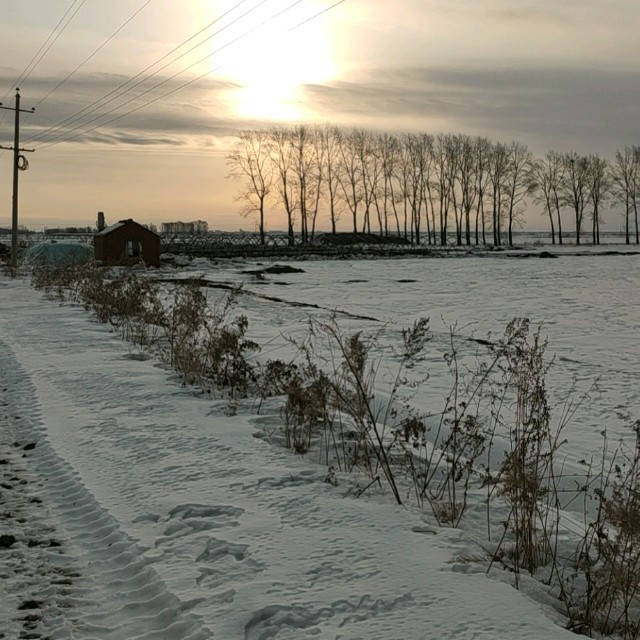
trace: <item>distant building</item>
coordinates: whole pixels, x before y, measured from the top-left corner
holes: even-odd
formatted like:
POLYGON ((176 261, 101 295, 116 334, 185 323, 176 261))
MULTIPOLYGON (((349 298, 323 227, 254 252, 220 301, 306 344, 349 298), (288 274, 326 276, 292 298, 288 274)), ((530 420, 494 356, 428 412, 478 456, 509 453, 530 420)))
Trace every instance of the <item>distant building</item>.
POLYGON ((198 234, 207 233, 209 229, 208 222, 201 220, 186 222, 179 221, 175 222, 163 222, 161 226, 161 232, 164 234, 198 234))
POLYGON ((131 219, 125 219, 105 228, 94 236, 94 259, 104 265, 130 265, 142 262, 149 266, 160 266, 160 238, 157 234, 131 219))

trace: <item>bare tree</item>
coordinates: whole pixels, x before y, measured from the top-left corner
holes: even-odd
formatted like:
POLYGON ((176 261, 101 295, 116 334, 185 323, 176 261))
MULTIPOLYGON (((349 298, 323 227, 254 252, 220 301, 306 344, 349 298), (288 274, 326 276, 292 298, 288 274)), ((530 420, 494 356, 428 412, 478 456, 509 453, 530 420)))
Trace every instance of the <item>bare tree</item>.
POLYGON ((474 208, 476 200, 478 195, 477 190, 478 183, 476 173, 478 168, 477 163, 476 148, 474 142, 469 135, 460 135, 459 139, 457 165, 458 180, 461 192, 461 207, 464 218, 464 229, 465 241, 467 246, 471 245, 471 212, 474 208))
POLYGON ((292 156, 292 161, 291 165, 292 173, 295 177, 294 187, 300 213, 300 232, 302 244, 305 244, 307 240, 307 229, 308 221, 306 208, 307 200, 307 182, 309 170, 309 155, 310 133, 307 125, 298 125, 289 130, 289 134, 292 156))
POLYGON ((305 125, 299 125, 290 130, 290 138, 292 150, 292 171, 295 178, 295 186, 296 198, 300 214, 301 240, 304 245, 309 241, 310 233, 310 227, 314 226, 318 208, 320 192, 320 186, 322 175, 322 167, 318 157, 319 148, 316 142, 314 131, 305 125))
POLYGON ((530 175, 533 158, 531 151, 521 143, 514 141, 509 147, 507 153, 507 169, 505 180, 506 211, 508 222, 508 239, 509 245, 513 245, 513 227, 522 211, 522 204, 532 191, 530 175))
POLYGON ((311 132, 311 144, 309 152, 311 156, 310 165, 310 171, 307 183, 307 201, 305 207, 307 214, 310 228, 307 229, 308 235, 307 240, 313 241, 315 235, 317 220, 320 209, 321 202, 324 195, 326 186, 324 173, 326 164, 325 161, 325 148, 321 140, 322 129, 318 127, 314 127, 311 132))
MULTIPOLYGON (((408 220, 409 200, 411 187, 412 165, 413 161, 408 140, 409 134, 404 134, 400 140, 400 151, 398 157, 395 174, 398 187, 398 201, 402 203, 403 217, 403 236, 405 240, 409 240, 409 227, 408 220)), ((413 240, 412 227, 411 229, 411 240, 413 240)))
POLYGON ((447 244, 455 223, 456 244, 487 243, 487 230, 491 226, 494 246, 501 246, 506 232, 509 244, 513 244, 513 233, 529 196, 543 206, 550 223, 552 244, 563 243, 563 208, 570 208, 575 215, 576 243, 580 244, 585 212, 591 216, 593 242, 599 244, 603 205, 609 197, 624 207, 626 243, 630 243, 631 227, 635 224, 635 242, 640 245, 640 146, 625 147, 611 164, 600 156, 550 152, 535 162, 527 146, 515 141, 508 145, 469 135, 409 133, 400 136, 361 129, 344 130, 332 125, 321 127, 298 125, 291 127, 275 126, 268 130, 240 131, 236 144, 227 157, 230 178, 242 183, 236 198, 243 202, 242 215, 256 214, 261 243, 265 243, 266 206, 275 203, 283 205, 286 215, 289 244, 295 243, 294 226, 299 212, 302 243, 313 239, 321 210, 326 209, 333 234, 342 213, 349 210, 354 233, 372 231, 372 214, 383 237, 395 233, 413 242, 422 242, 424 224, 429 244, 447 244))
POLYGON ((504 188, 505 178, 508 170, 509 156, 508 148, 503 143, 497 143, 492 147, 488 165, 490 192, 491 197, 493 242, 494 246, 499 246, 502 244, 501 233, 504 201, 504 188))
POLYGON ((562 245, 561 197, 560 191, 563 178, 564 164, 562 155, 554 151, 550 151, 545 154, 544 158, 535 162, 532 167, 531 180, 536 202, 544 204, 545 208, 545 213, 549 218, 551 230, 552 244, 556 244, 554 215, 558 226, 558 243, 562 245))
POLYGON ((375 138, 371 132, 361 131, 362 138, 357 147, 360 162, 362 167, 364 216, 362 231, 364 232, 371 233, 371 210, 374 206, 378 214, 379 233, 383 236, 383 225, 380 213, 379 206, 376 204, 379 196, 379 191, 382 174, 382 164, 375 138))
POLYGON ((346 132, 340 139, 339 152, 339 181, 341 198, 351 213, 354 233, 358 233, 358 212, 363 199, 363 185, 362 164, 359 159, 360 155, 360 147, 363 143, 361 132, 355 129, 346 132))
MULTIPOLYGON (((376 138, 376 145, 381 164, 382 176, 382 189, 381 193, 382 203, 382 210, 381 215, 384 221, 384 235, 389 236, 389 217, 390 211, 393 211, 396 225, 396 233, 399 238, 400 234, 400 225, 397 212, 395 191, 394 184, 394 178, 400 151, 400 145, 397 137, 391 134, 383 133, 376 138)), ((377 199, 376 206, 379 206, 377 199)))
POLYGON ((564 173, 563 171, 562 190, 563 200, 567 205, 573 209, 575 216, 575 225, 576 243, 578 246, 581 242, 581 231, 585 211, 590 202, 591 189, 590 188, 590 182, 591 164, 588 157, 579 155, 573 152, 563 154, 564 173))
POLYGON ((450 136, 442 135, 438 135, 435 139, 433 149, 434 181, 433 179, 434 189, 439 205, 440 240, 441 246, 446 246, 448 242, 448 219, 450 210, 454 197, 452 190, 452 186, 454 182, 450 174, 453 170, 451 163, 452 154, 451 149, 450 136))
POLYGON ((463 216, 461 204, 462 200, 462 195, 458 192, 459 184, 459 160, 461 153, 461 138, 457 135, 446 135, 446 146, 447 178, 449 182, 449 188, 450 192, 452 209, 454 216, 456 244, 462 246, 462 224, 463 216))
POLYGON ((436 244, 436 224, 433 181, 435 165, 434 158, 434 136, 427 134, 421 134, 422 161, 420 182, 421 190, 421 201, 424 206, 425 216, 427 224, 427 230, 428 244, 436 244))
POLYGON ((265 243, 265 206, 273 186, 273 168, 270 156, 269 136, 265 130, 256 131, 245 130, 238 132, 238 140, 233 149, 227 156, 229 171, 228 177, 242 183, 236 199, 243 202, 242 215, 257 215, 261 245, 265 243))
POLYGON ((404 138, 409 166, 407 187, 405 194, 411 214, 411 239, 420 245, 421 239, 421 225, 423 208, 426 209, 427 203, 425 199, 425 183, 429 181, 432 168, 432 149, 433 141, 432 137, 426 134, 409 134, 404 138))
POLYGON ((635 224, 635 238, 636 244, 640 244, 640 235, 638 225, 638 211, 640 203, 640 146, 626 146, 623 151, 617 151, 611 168, 612 194, 616 203, 624 206, 625 222, 625 243, 630 244, 630 221, 633 213, 635 224))
POLYGON ((486 245, 486 219, 484 207, 487 190, 489 182, 489 175, 488 166, 492 151, 492 144, 486 137, 478 137, 475 141, 475 155, 476 167, 475 171, 476 181, 476 185, 475 190, 477 195, 476 200, 475 233, 475 244, 479 245, 479 226, 481 223, 482 233, 482 243, 486 245))
POLYGON ((290 130, 283 127, 274 127, 269 130, 269 143, 272 161, 274 165, 275 184, 279 197, 279 201, 284 207, 287 218, 287 233, 289 245, 294 245, 295 241, 294 231, 295 211, 297 207, 296 198, 294 167, 294 156, 290 130))
POLYGON ((338 191, 340 187, 339 177, 339 153, 342 137, 342 133, 340 129, 332 125, 327 125, 318 131, 319 140, 322 150, 322 157, 324 165, 323 173, 324 181, 326 187, 325 191, 327 196, 331 229, 332 234, 336 234, 336 226, 341 214, 339 204, 338 191))
POLYGON ((601 211, 600 207, 604 199, 608 196, 611 185, 607 161, 597 155, 589 156, 590 168, 590 198, 592 209, 592 240, 594 245, 600 245, 600 231, 601 211))

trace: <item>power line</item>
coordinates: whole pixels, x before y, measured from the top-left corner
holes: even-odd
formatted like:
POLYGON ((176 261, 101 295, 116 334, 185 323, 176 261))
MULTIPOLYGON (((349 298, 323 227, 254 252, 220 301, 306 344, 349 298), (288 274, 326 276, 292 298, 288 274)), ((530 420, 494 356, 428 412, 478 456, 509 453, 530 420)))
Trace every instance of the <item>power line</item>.
MULTIPOLYGON (((80 4, 73 12, 60 29, 55 33, 60 25, 79 0, 74 0, 72 4, 56 26, 50 35, 40 48, 14 85, 23 84, 26 82, 37 66, 42 60, 57 41, 73 19, 88 0, 80 0, 80 4)), ((10 89, 7 95, 12 90, 10 89)))
POLYGON ((290 32, 314 20, 324 14, 330 11, 334 8, 346 1, 347 0, 339 0, 332 5, 324 9, 310 17, 295 25, 288 30, 290 32))
MULTIPOLYGON (((215 72, 225 65, 221 65, 193 78, 173 89, 113 118, 68 138, 53 140, 43 145, 40 149, 46 149, 61 143, 71 141, 119 120, 177 92, 215 72)), ((247 37, 270 22, 287 12, 305 0, 297 0, 285 8, 271 16, 258 25, 227 43, 215 51, 184 69, 174 74, 143 93, 128 101, 130 102, 161 86, 224 49, 247 37)), ((333 5, 293 27, 289 31, 298 28, 346 1, 340 0, 333 5)), ((121 105, 98 117, 104 117, 125 105, 121 105)))
POLYGON ((36 104, 36 108, 62 86, 82 68, 86 64, 101 50, 110 42, 154 0, 146 0, 142 6, 141 6, 122 24, 73 70, 41 99, 36 104))
POLYGON ((101 127, 119 120, 179 91, 186 87, 219 70, 223 65, 219 66, 189 80, 181 85, 126 112, 68 138, 63 137, 96 120, 109 115, 122 107, 147 94, 170 81, 218 53, 224 49, 247 37, 270 22, 276 19, 305 0, 296 0, 286 8, 274 14, 248 31, 232 40, 194 63, 163 80, 147 90, 88 122, 78 126, 46 142, 40 148, 45 149, 63 142, 67 142, 92 132, 101 127))
MULTIPOLYGON (((73 70, 42 98, 35 104, 36 108, 62 86, 103 48, 143 10, 153 0, 146 0, 146 2, 140 7, 114 32, 73 70)), ((29 113, 25 119, 25 125, 29 118, 29 113)))
MULTIPOLYGON (((15 86, 21 85, 23 81, 26 81, 33 71, 53 45, 86 1, 82 0, 81 4, 63 26, 59 33, 55 35, 58 29, 80 0, 73 0, 68 8, 37 51, 33 56, 18 78, 13 82, 11 86, 0 100, 0 102, 4 102, 15 86)), ((0 115, 0 125, 4 121, 5 115, 4 110, 0 115)))
POLYGON ((72 0, 71 4, 47 37, 36 53, 33 56, 25 68, 17 79, 12 84, 0 101, 4 102, 14 87, 20 84, 23 78, 33 63, 52 37, 60 25, 72 9, 73 7, 79 0, 72 0))
MULTIPOLYGON (((74 114, 53 125, 46 130, 30 138, 29 142, 41 141, 66 125, 70 125, 110 103, 156 75, 161 71, 211 39, 216 35, 250 13, 269 0, 263 0, 229 24, 216 32, 151 74, 143 78, 125 90, 119 91, 129 85, 151 69, 193 40, 246 2, 248 0, 240 0, 230 9, 201 29, 164 55, 124 82, 101 97, 74 114)), ((47 142, 51 142, 70 131, 67 130, 50 138, 47 142)), ((86 126, 100 117, 99 116, 79 126, 86 126)), ((78 130, 76 126, 72 131, 78 130)))

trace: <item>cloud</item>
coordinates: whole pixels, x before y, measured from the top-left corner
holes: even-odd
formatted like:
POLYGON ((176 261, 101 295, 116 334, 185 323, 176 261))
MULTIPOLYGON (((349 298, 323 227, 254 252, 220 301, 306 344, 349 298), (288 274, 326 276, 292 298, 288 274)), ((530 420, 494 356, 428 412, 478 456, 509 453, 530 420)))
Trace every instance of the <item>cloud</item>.
POLYGON ((483 68, 461 69, 440 67, 430 68, 379 69, 358 82, 338 82, 323 86, 311 85, 305 87, 306 96, 318 112, 334 118, 341 113, 350 115, 352 120, 362 117, 392 130, 392 123, 402 117, 405 123, 428 130, 445 126, 450 130, 487 135, 497 140, 519 138, 541 151, 559 145, 594 151, 610 151, 619 146, 637 141, 637 105, 640 101, 640 72, 613 72, 591 69, 560 69, 537 67, 502 69, 483 68))
MULTIPOLYGON (((37 107, 36 113, 23 118, 22 141, 37 148, 48 149, 48 145, 66 141, 78 145, 129 145, 139 147, 163 146, 223 151, 219 141, 234 137, 240 129, 254 129, 272 126, 272 121, 238 118, 228 105, 228 95, 241 87, 232 81, 204 77, 189 85, 189 76, 174 78, 160 75, 137 86, 138 79, 129 85, 123 86, 130 77, 118 74, 97 73, 93 74, 78 74, 49 96, 49 92, 57 86, 62 78, 41 76, 29 84, 37 88, 37 92, 25 88, 21 90, 24 108, 37 107), (147 93, 141 94, 157 85, 161 85, 147 93)), ((5 120, 5 126, 0 128, 0 144, 12 137, 12 128, 6 125, 10 120, 5 120)), ((0 69, 0 86, 7 84, 7 78, 11 76, 0 69)), ((6 104, 14 104, 11 97, 6 104)))
MULTIPOLYGON (((380 68, 363 73, 358 80, 342 80, 323 85, 304 85, 300 99, 302 104, 311 106, 316 121, 363 126, 391 131, 418 129, 435 133, 459 131, 506 141, 517 139, 530 145, 538 154, 550 148, 609 153, 626 144, 637 143, 636 105, 640 102, 640 72, 544 66, 532 64, 499 68, 478 63, 474 68, 450 66, 407 66, 395 69, 380 68)), ((40 93, 23 90, 23 106, 37 105, 37 113, 23 119, 23 142, 39 147, 50 141, 72 138, 76 144, 93 145, 219 149, 220 141, 234 136, 240 128, 256 129, 272 123, 239 119, 227 106, 226 97, 239 85, 206 77, 184 88, 185 78, 155 78, 100 107, 62 124, 60 129, 50 129, 105 96, 109 99, 121 92, 128 76, 102 73, 73 76, 61 89, 46 97, 61 79, 41 76, 34 84, 40 93), (140 98, 122 105, 159 81, 165 84, 140 98), (137 111, 128 112, 157 97, 154 102, 137 111)), ((0 131, 0 142, 9 142, 11 131, 6 119, 0 131)), ((0 69, 0 87, 7 80, 0 69)))
MULTIPOLYGON (((177 145, 186 144, 189 138, 226 135, 237 129, 237 122, 220 108, 221 116, 216 116, 215 111, 225 93, 237 86, 232 83, 203 78, 189 87, 183 85, 189 78, 155 77, 135 87, 133 83, 123 86, 129 78, 120 74, 76 75, 52 94, 48 95, 58 84, 62 78, 38 77, 30 85, 38 89, 37 93, 30 91, 28 87, 22 89, 22 103, 25 108, 37 107, 36 114, 23 118, 23 140, 41 144, 72 138, 76 142, 87 143, 164 144, 177 145)), ((6 85, 8 76, 0 71, 0 86, 6 85)))

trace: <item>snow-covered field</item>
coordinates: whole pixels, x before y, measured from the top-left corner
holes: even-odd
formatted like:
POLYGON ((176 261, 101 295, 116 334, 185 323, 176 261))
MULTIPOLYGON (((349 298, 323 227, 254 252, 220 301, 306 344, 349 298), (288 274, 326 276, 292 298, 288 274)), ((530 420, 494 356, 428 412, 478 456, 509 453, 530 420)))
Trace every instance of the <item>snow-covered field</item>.
POLYGON ((429 317, 434 339, 423 369, 433 374, 414 402, 433 412, 442 408, 440 399, 452 386, 441 354, 448 350, 449 327, 455 324, 458 335, 495 339, 501 336, 508 322, 515 317, 528 317, 533 326, 542 324, 542 333, 550 339, 547 354, 555 359, 547 380, 557 405, 590 390, 590 398, 567 427, 567 434, 579 456, 599 448, 600 432, 606 427, 612 440, 626 433, 627 419, 640 417, 640 396, 636 390, 640 375, 640 344, 636 337, 639 318, 640 255, 569 256, 553 260, 533 258, 513 259, 499 257, 476 258, 327 261, 321 260, 290 263, 305 273, 269 276, 263 281, 245 272, 257 268, 241 262, 210 267, 208 261, 197 261, 181 272, 183 276, 196 276, 215 281, 242 282, 245 292, 257 294, 242 297, 242 311, 249 317, 250 333, 263 347, 262 357, 275 358, 290 351, 286 336, 304 336, 309 315, 327 318, 331 310, 339 310, 338 319, 346 331, 377 332, 382 343, 397 343, 400 330, 422 316, 429 317), (256 296, 279 298, 284 302, 276 303, 256 296), (310 306, 291 306, 285 303, 303 303, 310 306))
MULTIPOLYGON (((487 577, 483 551, 464 530, 438 528, 429 515, 382 498, 352 497, 346 481, 335 487, 325 482, 326 469, 269 442, 268 434, 281 420, 275 400, 262 405, 259 415, 251 399, 230 412, 228 399, 214 399, 187 387, 153 359, 140 358, 137 351, 77 307, 52 303, 21 280, 0 279, 0 534, 8 537, 0 553, 0 638, 155 639, 286 639, 571 638, 543 588, 530 583, 527 594, 510 587, 511 575, 497 569, 487 577)), ((303 336, 310 315, 327 319, 334 309, 345 330, 379 331, 382 344, 397 339, 401 327, 428 315, 436 336, 423 366, 432 374, 424 391, 414 397, 419 408, 433 411, 450 384, 442 364, 449 324, 456 323, 462 335, 499 334, 514 315, 543 323, 556 359, 548 378, 554 397, 560 403, 576 382, 584 391, 598 378, 598 386, 567 428, 568 456, 575 459, 600 448, 600 432, 606 427, 612 440, 625 434, 625 415, 639 416, 640 343, 636 336, 640 256, 588 256, 553 260, 485 258, 364 261, 308 261, 295 264, 305 272, 261 278, 241 272, 257 267, 241 261, 213 264, 201 260, 162 275, 201 277, 217 283, 245 283, 238 308, 249 317, 249 335, 262 346, 261 358, 283 357, 292 351, 287 336, 303 336)))

